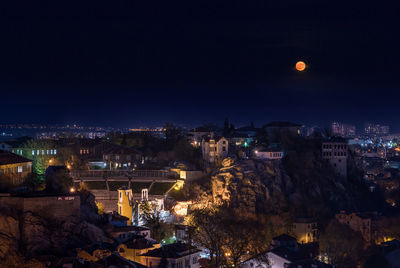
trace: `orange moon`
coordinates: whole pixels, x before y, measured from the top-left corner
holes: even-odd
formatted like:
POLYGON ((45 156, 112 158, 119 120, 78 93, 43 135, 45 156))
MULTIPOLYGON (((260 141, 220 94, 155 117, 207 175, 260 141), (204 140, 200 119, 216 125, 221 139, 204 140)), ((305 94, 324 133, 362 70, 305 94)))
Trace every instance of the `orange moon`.
POLYGON ((303 61, 299 61, 297 62, 295 67, 297 71, 301 71, 300 72, 305 70, 306 69, 306 65, 303 61))

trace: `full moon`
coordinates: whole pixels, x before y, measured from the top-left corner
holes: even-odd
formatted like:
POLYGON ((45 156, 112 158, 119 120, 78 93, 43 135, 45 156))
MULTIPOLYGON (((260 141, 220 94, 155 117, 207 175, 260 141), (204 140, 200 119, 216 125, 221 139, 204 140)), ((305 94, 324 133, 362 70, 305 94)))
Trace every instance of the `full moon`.
POLYGON ((299 61, 297 62, 295 67, 297 71, 301 71, 300 72, 305 70, 306 69, 306 65, 303 61, 299 61))

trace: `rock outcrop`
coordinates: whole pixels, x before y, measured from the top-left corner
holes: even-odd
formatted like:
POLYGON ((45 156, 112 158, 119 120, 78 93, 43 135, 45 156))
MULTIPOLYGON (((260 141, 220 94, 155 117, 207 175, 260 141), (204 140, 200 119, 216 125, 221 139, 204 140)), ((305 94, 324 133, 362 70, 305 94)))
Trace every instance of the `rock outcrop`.
POLYGON ((314 216, 320 213, 329 213, 341 208, 350 208, 356 206, 357 191, 354 191, 355 185, 350 181, 342 180, 328 170, 324 170, 324 166, 319 162, 304 164, 302 169, 296 166, 295 172, 278 160, 269 161, 255 160, 243 160, 235 162, 231 159, 223 160, 222 167, 214 171, 211 178, 213 198, 215 204, 229 203, 232 206, 242 210, 243 212, 250 213, 280 214, 288 212, 291 216, 302 215, 307 215, 314 216))

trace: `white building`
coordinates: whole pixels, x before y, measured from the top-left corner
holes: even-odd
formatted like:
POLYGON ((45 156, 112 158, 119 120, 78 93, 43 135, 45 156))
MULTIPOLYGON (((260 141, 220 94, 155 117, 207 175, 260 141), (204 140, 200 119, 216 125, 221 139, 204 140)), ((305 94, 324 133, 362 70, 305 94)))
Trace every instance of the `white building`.
POLYGON ((224 158, 228 156, 228 154, 229 144, 227 139, 223 137, 206 137, 202 139, 202 151, 203 159, 208 162, 213 163, 224 158))
POLYGON ((322 158, 328 161, 338 174, 344 177, 347 177, 347 165, 348 149, 348 145, 346 140, 342 139, 332 139, 322 143, 322 158))
POLYGON ((200 267, 199 261, 200 255, 200 250, 193 246, 179 242, 177 243, 165 245, 159 248, 149 251, 142 255, 145 259, 146 267, 158 267, 163 258, 168 262, 167 267, 183 268, 187 267, 196 268, 200 267))
POLYGON ((256 158, 261 159, 267 159, 271 160, 282 159, 284 154, 282 150, 274 149, 265 149, 263 150, 256 150, 255 153, 256 158))
POLYGON ((314 259, 316 254, 312 248, 305 247, 297 243, 295 238, 284 234, 274 238, 271 245, 272 249, 266 252, 260 254, 254 257, 249 259, 242 263, 241 267, 246 268, 289 268, 312 267, 330 267, 314 259))

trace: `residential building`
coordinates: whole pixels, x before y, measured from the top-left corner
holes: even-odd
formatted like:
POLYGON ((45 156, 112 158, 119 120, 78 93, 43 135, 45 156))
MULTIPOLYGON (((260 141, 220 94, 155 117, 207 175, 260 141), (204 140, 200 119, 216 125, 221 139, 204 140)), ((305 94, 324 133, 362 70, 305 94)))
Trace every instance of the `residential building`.
POLYGON ((162 247, 149 251, 141 256, 145 256, 145 265, 150 268, 158 267, 162 260, 166 262, 166 267, 171 268, 186 268, 184 267, 198 268, 200 267, 199 262, 200 254, 200 250, 193 246, 186 244, 178 242, 173 244, 163 245, 162 247))
POLYGON ((318 230, 318 226, 316 220, 312 218, 296 218, 293 224, 292 228, 292 232, 295 236, 296 237, 298 242, 302 244, 316 242, 318 241, 319 234, 318 230))
POLYGON ((296 238, 286 235, 281 235, 274 238, 271 246, 272 248, 266 252, 262 253, 247 260, 242 263, 242 268, 289 268, 287 267, 296 268, 303 268, 307 267, 314 268, 327 268, 331 266, 318 261, 314 259, 318 254, 318 247, 316 243, 312 243, 305 245, 300 245, 296 242, 296 238))
POLYGON ((248 136, 248 134, 234 133, 232 134, 230 134, 227 138, 230 144, 237 146, 246 147, 248 147, 251 143, 253 140, 253 138, 248 136))
POLYGON ((349 226, 352 230, 360 232, 365 241, 371 242, 378 238, 378 234, 374 228, 375 224, 379 218, 378 213, 350 213, 348 214, 344 211, 342 211, 334 217, 341 223, 349 226))
POLYGON ((214 163, 218 161, 220 161, 224 158, 228 156, 229 144, 227 139, 223 137, 204 137, 202 140, 202 151, 203 159, 208 162, 210 163, 214 163))
POLYGON ((344 177, 347 177, 347 165, 348 149, 348 145, 346 139, 336 138, 331 139, 327 140, 322 143, 322 158, 328 161, 330 164, 338 174, 344 177))
POLYGON ((390 127, 385 125, 376 124, 366 123, 364 127, 364 132, 366 135, 373 136, 379 136, 388 135, 390 131, 390 127))
POLYGON ((10 151, 12 147, 9 143, 5 142, 0 142, 0 151, 10 151))
POLYGON ((151 239, 151 232, 149 228, 144 226, 132 226, 134 225, 126 226, 117 226, 113 225, 107 229, 108 233, 119 243, 121 243, 133 237, 137 237, 138 236, 151 239))
POLYGON ((126 148, 121 146, 121 147, 110 149, 103 153, 103 159, 109 169, 131 169, 135 167, 144 161, 142 153, 137 150, 133 148, 126 148))
POLYGON ((22 183, 26 177, 32 173, 32 161, 26 158, 16 154, 10 152, 4 151, 0 151, 0 177, 2 181, 1 183, 13 185, 17 185, 22 183))
POLYGON ((186 136, 191 144, 196 147, 200 147, 202 142, 202 139, 205 137, 210 137, 214 135, 215 133, 216 132, 212 129, 207 127, 197 127, 187 132, 186 136))
POLYGON ((257 150, 255 152, 255 157, 259 159, 278 160, 283 158, 284 154, 283 150, 271 148, 267 149, 263 149, 257 150))
POLYGON ((333 122, 331 126, 332 135, 335 136, 346 138, 352 138, 356 136, 356 127, 353 125, 345 124, 337 122, 333 122))
POLYGON ((146 263, 146 258, 142 255, 147 253, 148 251, 160 248, 160 243, 159 243, 152 239, 141 235, 133 235, 127 239, 120 244, 117 248, 117 252, 123 257, 129 260, 145 265, 146 263))

